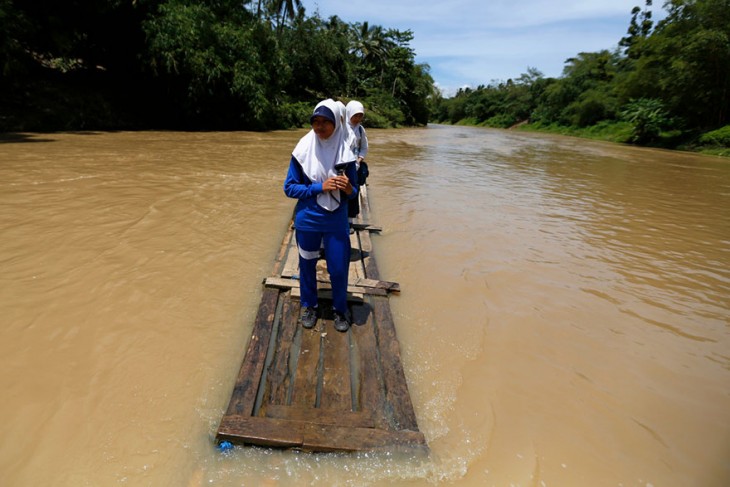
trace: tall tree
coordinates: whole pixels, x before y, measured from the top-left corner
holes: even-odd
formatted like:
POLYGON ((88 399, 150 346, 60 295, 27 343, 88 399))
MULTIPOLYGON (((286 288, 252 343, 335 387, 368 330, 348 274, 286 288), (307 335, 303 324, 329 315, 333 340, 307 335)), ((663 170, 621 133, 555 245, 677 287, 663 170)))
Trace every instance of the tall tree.
POLYGON ((637 6, 632 9, 632 15, 627 33, 628 35, 622 38, 619 42, 619 46, 623 47, 625 55, 631 59, 637 59, 640 55, 640 43, 650 35, 653 25, 651 8, 653 3, 652 0, 645 0, 645 7, 643 10, 637 6))
POLYGON ((671 0, 664 5, 668 10, 668 16, 658 23, 652 34, 645 40, 640 57, 636 60, 635 68, 621 86, 624 99, 660 98, 671 114, 681 116, 689 126, 710 128, 730 123, 730 0, 671 0))
POLYGON ((275 13, 276 17, 277 31, 281 32, 287 20, 288 19, 292 20, 296 18, 298 12, 302 10, 303 8, 300 0, 271 0, 272 9, 275 13))

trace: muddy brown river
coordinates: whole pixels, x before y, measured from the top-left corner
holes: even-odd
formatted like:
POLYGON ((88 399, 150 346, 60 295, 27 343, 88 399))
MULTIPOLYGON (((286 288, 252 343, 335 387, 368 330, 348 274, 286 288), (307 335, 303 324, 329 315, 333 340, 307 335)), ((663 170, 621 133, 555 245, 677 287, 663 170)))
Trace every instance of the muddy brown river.
POLYGON ((0 486, 426 486, 430 485, 551 487, 556 486, 726 487, 730 482, 730 163, 727 159, 520 132, 433 125, 423 129, 371 130, 369 195, 375 221, 384 231, 372 239, 383 279, 400 282, 402 293, 390 299, 400 340, 403 362, 418 421, 432 451, 428 458, 386 454, 312 454, 242 446, 227 454, 216 450, 214 436, 242 360, 261 292, 295 203, 281 191, 291 151, 303 131, 214 133, 139 132, 0 135, 0 486))

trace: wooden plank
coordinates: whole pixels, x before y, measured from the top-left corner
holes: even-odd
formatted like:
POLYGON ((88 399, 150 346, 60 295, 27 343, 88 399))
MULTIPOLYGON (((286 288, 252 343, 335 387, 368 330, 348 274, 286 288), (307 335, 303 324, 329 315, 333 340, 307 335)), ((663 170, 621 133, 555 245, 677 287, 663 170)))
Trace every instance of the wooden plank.
POLYGON ((299 258, 298 247, 296 241, 296 231, 294 230, 289 236, 288 250, 286 258, 286 262, 280 276, 287 277, 291 277, 299 274, 299 258))
POLYGON ((218 430, 217 437, 219 441, 229 441, 237 443, 245 443, 266 446, 289 448, 300 447, 304 442, 304 429, 305 423, 240 415, 226 415, 222 420, 218 430))
POLYGON ((252 414, 261 377, 269 341, 271 334, 273 320, 279 295, 279 290, 266 288, 263 293, 262 299, 257 313, 247 351, 240 369, 226 414, 243 414, 248 415, 252 414))
POLYGON ((361 279, 365 278, 365 273, 362 261, 362 254, 360 247, 358 232, 355 232, 350 235, 351 255, 349 267, 348 283, 353 283, 361 279))
MULTIPOLYGON (((396 282, 386 281, 364 278, 358 278, 352 282, 348 288, 358 289, 363 292, 361 288, 378 289, 395 292, 400 292, 400 285, 396 282)), ((266 277, 263 282, 264 286, 287 290, 291 288, 296 288, 300 287, 300 280, 282 277, 266 277)), ((317 283, 322 285, 322 289, 331 289, 330 283, 322 280, 317 283)), ((382 293, 376 292, 377 295, 383 295, 382 293)))
POLYGON ((307 409, 288 406, 272 405, 267 411, 267 417, 286 420, 307 422, 311 423, 335 425, 354 428, 358 427, 363 428, 373 428, 375 425, 374 411, 344 411, 340 409, 335 410, 319 408, 311 408, 307 409))
POLYGON ((395 282, 364 278, 360 278, 353 283, 353 285, 360 287, 383 289, 390 292, 400 292, 400 287, 399 283, 395 282))
POLYGON ((386 449, 391 451, 400 446, 407 447, 411 452, 415 449, 422 449, 425 453, 427 450, 424 435, 417 431, 401 431, 395 432, 370 428, 350 428, 331 425, 306 424, 302 430, 303 438, 301 449, 308 451, 319 451, 323 452, 344 451, 356 452, 361 451, 373 451, 386 449))
POLYGON ((317 407, 317 392, 320 382, 320 348, 321 336, 318 329, 321 325, 321 319, 320 322, 312 329, 306 330, 302 328, 301 335, 301 343, 299 351, 297 370, 295 375, 294 384, 291 395, 291 404, 309 408, 317 407))
MULTIPOLYGON (((382 296, 387 295, 388 291, 395 292, 400 292, 400 287, 398 283, 383 281, 379 281, 371 279, 360 279, 357 281, 358 285, 348 285, 348 293, 357 294, 372 294, 382 296)), ((300 288, 300 281, 296 279, 292 279, 281 277, 267 277, 263 282, 264 286, 285 290, 296 288, 300 288)), ((331 283, 323 281, 318 281, 318 291, 323 290, 331 290, 331 283)))
POLYGON ((393 415, 393 425, 395 429, 418 430, 415 414, 409 393, 401 360, 400 349, 389 305, 386 298, 373 298, 374 306, 374 316, 376 327, 378 344, 381 352, 382 368, 385 387, 386 400, 393 415))
POLYGON ((307 451, 352 451, 368 451, 403 446, 411 448, 425 447, 425 438, 419 431, 405 431, 393 432, 369 428, 355 428, 280 419, 236 416, 228 416, 222 421, 218 439, 236 442, 278 447, 286 447, 300 449, 307 451))
POLYGON ((382 232, 382 227, 378 226, 365 222, 356 222, 352 224, 352 225, 355 230, 361 231, 378 232, 382 232))
POLYGON ((359 188, 360 206, 360 214, 362 221, 369 221, 371 218, 371 211, 369 199, 368 194, 369 190, 366 184, 359 188))
POLYGON ((334 329, 334 324, 332 320, 326 320, 322 340, 324 351, 323 357, 322 386, 319 407, 333 410, 352 411, 352 396, 350 376, 349 339, 348 333, 339 332, 334 329))
POLYGON ((358 203, 360 210, 355 218, 351 221, 351 225, 361 225, 364 223, 363 216, 362 206, 364 198, 363 194, 363 190, 364 186, 360 186, 358 192, 358 203))
POLYGON ((362 232, 360 235, 360 241, 366 278, 376 280, 380 280, 380 276, 373 253, 372 241, 368 232, 362 232))
MULTIPOLYGON (((348 303, 358 302, 362 302, 364 298, 365 294, 356 292, 349 292, 359 288, 348 289, 347 298, 348 303)), ((318 289, 318 299, 325 301, 332 301, 333 297, 331 289, 318 289)), ((379 294, 383 291, 378 291, 374 291, 379 294)), ((295 288, 291 291, 296 291, 299 289, 295 288)))
POLYGON ((298 328, 298 318, 300 311, 300 305, 298 301, 282 298, 283 306, 274 359, 267 375, 267 405, 283 405, 288 404, 290 388, 296 365, 296 357, 292 357, 292 352, 296 350, 293 342, 298 328))
MULTIPOLYGON (((356 410, 361 411, 385 411, 385 397, 383 389, 383 383, 381 365, 378 353, 371 304, 367 302, 360 305, 352 305, 353 324, 351 331, 354 346, 356 350, 352 365, 355 378, 354 391, 356 410)), ((387 430, 390 426, 383 414, 375 415, 376 427, 387 430)))
POLYGON ((281 244, 280 249, 275 259, 273 270, 273 274, 276 275, 280 273, 284 265, 285 259, 288 256, 289 246, 294 234, 294 227, 292 223, 290 223, 287 232, 284 237, 281 244))

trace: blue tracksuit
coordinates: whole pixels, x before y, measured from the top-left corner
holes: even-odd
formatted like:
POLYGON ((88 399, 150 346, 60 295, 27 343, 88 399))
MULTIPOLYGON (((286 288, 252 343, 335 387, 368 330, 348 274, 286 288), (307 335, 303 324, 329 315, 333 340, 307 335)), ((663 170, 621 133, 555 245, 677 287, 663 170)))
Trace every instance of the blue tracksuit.
MULTIPOLYGON (((298 161, 292 156, 289 169, 284 185, 284 192, 289 197, 298 199, 295 210, 294 222, 299 250, 301 297, 301 306, 317 306, 316 262, 319 256, 320 246, 324 244, 326 262, 332 285, 333 305, 336 310, 343 313, 347 311, 347 287, 350 253, 347 194, 342 193, 341 203, 336 210, 331 212, 321 207, 317 202, 317 195, 323 192, 321 183, 314 183, 304 174, 298 161)), ((357 179, 355 163, 347 165, 346 174, 354 190, 348 198, 357 197, 357 179)))

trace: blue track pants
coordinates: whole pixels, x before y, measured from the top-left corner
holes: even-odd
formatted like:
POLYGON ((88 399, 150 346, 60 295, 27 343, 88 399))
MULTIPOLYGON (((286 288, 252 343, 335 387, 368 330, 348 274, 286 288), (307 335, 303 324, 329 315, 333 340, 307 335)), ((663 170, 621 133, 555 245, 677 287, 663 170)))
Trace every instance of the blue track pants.
POLYGON ((332 285, 333 303, 334 309, 344 314, 347 310, 347 288, 350 254, 350 246, 349 229, 346 225, 342 231, 334 232, 313 232, 296 230, 296 235, 299 253, 301 300, 302 307, 306 306, 313 307, 318 305, 317 295, 316 266, 322 244, 324 245, 325 257, 332 285))

